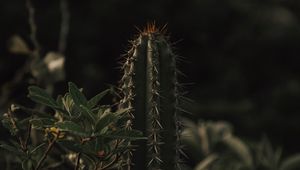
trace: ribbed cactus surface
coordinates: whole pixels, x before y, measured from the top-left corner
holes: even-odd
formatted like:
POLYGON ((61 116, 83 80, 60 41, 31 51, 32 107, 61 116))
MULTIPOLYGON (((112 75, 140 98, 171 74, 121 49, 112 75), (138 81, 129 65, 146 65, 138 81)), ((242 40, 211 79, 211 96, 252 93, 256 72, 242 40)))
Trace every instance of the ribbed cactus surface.
MULTIPOLYGON (((179 133, 180 126, 178 118, 178 98, 176 62, 176 56, 173 52, 170 44, 164 34, 164 28, 158 30, 154 24, 148 24, 146 28, 140 32, 136 39, 132 43, 132 47, 128 52, 123 67, 124 74, 121 80, 121 90, 123 94, 123 98, 120 103, 121 107, 130 108, 131 110, 128 114, 130 120, 126 125, 130 130, 132 123, 138 129, 143 131, 147 135, 148 140, 137 144, 138 146, 137 150, 134 154, 133 162, 137 168, 150 169, 161 169, 170 170, 177 169, 179 164, 179 152, 180 148, 179 139, 179 133)), ((127 162, 131 163, 129 155, 127 162)))

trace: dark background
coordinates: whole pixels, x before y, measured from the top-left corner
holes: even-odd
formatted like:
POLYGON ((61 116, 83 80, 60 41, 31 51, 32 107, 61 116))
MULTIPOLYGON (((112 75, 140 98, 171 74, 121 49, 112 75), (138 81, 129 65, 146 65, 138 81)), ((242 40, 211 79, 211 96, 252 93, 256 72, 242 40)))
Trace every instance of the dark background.
MULTIPOLYGON (((283 146, 285 155, 300 152, 300 78, 300 62, 299 58, 300 30, 300 0, 185 0, 153 0, 149 1, 135 0, 70 0, 71 21, 66 54, 66 81, 57 84, 55 94, 64 92, 68 81, 74 82, 85 89, 85 93, 90 96, 106 88, 111 84, 116 85, 122 74, 118 68, 121 54, 125 54, 128 47, 128 40, 132 39, 137 32, 135 26, 142 28, 147 22, 155 20, 158 25, 168 24, 168 31, 171 41, 175 43, 175 51, 185 59, 177 65, 186 76, 179 79, 183 83, 188 83, 185 87, 187 97, 191 98, 195 102, 183 106, 194 114, 187 117, 209 120, 226 120, 233 124, 236 134, 244 139, 259 140, 263 134, 267 135, 275 146, 283 146)), ((16 71, 26 61, 26 56, 10 54, 7 49, 7 40, 16 33, 29 42, 29 32, 28 17, 24 0, 0 0, 0 85, 12 79, 16 71)), ((38 39, 42 47, 42 53, 57 50, 57 44, 60 26, 59 0, 34 0, 38 30, 38 39)), ((27 92, 25 86, 19 86, 10 100, 22 102, 27 92)))

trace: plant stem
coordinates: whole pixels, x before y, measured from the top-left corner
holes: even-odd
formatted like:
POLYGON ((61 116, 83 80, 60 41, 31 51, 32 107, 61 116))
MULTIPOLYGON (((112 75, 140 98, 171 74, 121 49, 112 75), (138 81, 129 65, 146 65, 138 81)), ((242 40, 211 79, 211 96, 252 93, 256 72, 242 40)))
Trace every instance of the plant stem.
POLYGON ((62 54, 64 54, 66 47, 67 37, 69 29, 70 13, 67 0, 62 0, 60 1, 61 17, 61 24, 59 40, 58 45, 58 51, 62 54))
POLYGON ((34 46, 34 50, 33 54, 32 54, 34 58, 39 58, 40 47, 39 43, 37 39, 37 28, 35 20, 35 10, 34 8, 31 0, 26 0, 26 5, 28 12, 28 21, 30 28, 30 37, 32 42, 34 46))
POLYGON ((27 135, 25 139, 25 143, 24 144, 27 151, 27 148, 29 141, 31 133, 32 127, 33 126, 29 123, 27 130, 27 135))
POLYGON ((45 152, 42 157, 39 161, 35 169, 35 170, 39 170, 42 165, 44 161, 48 155, 50 151, 53 147, 57 139, 58 136, 59 138, 59 134, 58 132, 57 137, 54 137, 54 138, 49 144, 45 152))
POLYGON ((78 169, 80 166, 80 158, 81 154, 80 151, 77 155, 76 162, 74 170, 78 170, 78 169))

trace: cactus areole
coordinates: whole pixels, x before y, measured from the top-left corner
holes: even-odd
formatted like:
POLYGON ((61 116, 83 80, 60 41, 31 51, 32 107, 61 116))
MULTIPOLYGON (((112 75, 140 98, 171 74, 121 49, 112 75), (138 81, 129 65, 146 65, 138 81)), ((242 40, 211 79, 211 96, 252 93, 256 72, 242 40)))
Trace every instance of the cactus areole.
POLYGON ((138 147, 133 157, 132 162, 128 156, 127 163, 132 163, 136 165, 132 167, 147 169, 163 169, 165 170, 178 169, 179 163, 179 152, 180 148, 179 139, 179 132, 180 126, 178 118, 178 100, 176 56, 172 51, 171 46, 164 34, 165 26, 161 29, 156 28, 154 24, 148 24, 146 28, 140 32, 136 39, 132 43, 132 47, 128 52, 123 67, 124 74, 121 80, 121 89, 123 96, 119 106, 132 109, 127 113, 130 118, 126 128, 131 128, 131 123, 136 128, 143 131, 148 138, 147 141, 137 143, 138 147))

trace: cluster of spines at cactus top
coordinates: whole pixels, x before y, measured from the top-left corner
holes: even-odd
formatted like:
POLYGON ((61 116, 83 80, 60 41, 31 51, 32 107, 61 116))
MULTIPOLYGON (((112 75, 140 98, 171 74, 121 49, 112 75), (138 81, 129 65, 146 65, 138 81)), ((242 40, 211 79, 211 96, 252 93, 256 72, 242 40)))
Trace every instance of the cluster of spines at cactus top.
MULTIPOLYGON (((142 130, 148 138, 147 142, 141 143, 135 154, 135 163, 140 168, 143 164, 147 166, 147 169, 179 169, 180 155, 180 135, 181 125, 178 117, 179 112, 178 107, 179 99, 176 62, 176 56, 172 51, 171 45, 165 35, 165 26, 159 29, 153 24, 148 24, 144 30, 139 32, 137 38, 132 42, 132 46, 127 54, 122 68, 124 73, 120 83, 120 89, 123 97, 120 102, 120 107, 125 108, 130 108, 128 115, 129 119, 125 127, 130 130, 132 125, 137 129, 142 130)), ((128 151, 127 160, 128 165, 132 164, 131 157, 131 151, 128 151)))

